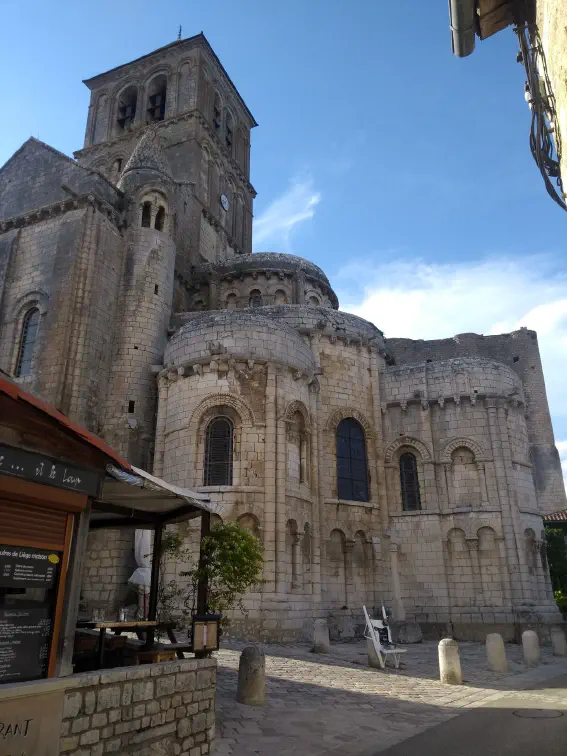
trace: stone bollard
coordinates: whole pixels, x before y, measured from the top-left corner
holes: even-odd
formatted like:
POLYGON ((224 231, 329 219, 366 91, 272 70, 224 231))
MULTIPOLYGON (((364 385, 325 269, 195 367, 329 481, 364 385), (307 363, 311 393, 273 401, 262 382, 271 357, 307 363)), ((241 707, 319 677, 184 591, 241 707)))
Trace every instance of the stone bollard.
POLYGON ((492 633, 487 635, 486 640, 486 649, 488 665, 489 669, 496 672, 508 672, 508 665, 504 643, 501 635, 497 633, 492 633))
POLYGON ((556 626, 551 628, 551 639, 553 651, 553 655, 558 656, 567 656, 567 645, 566 641, 565 634, 562 628, 556 626))
POLYGON ((256 646, 249 646, 242 651, 239 664, 237 696, 237 702, 250 705, 263 705, 265 702, 265 656, 263 650, 256 646))
POLYGON ((330 653, 330 647, 329 630, 327 620, 323 619, 317 619, 314 621, 312 653, 323 653, 327 654, 330 653))
POLYGON ((535 631, 527 630, 522 633, 522 642, 524 658, 527 665, 532 667, 539 665, 540 655, 539 640, 535 631))
POLYGON ((453 639, 445 638, 440 641, 438 647, 440 675, 440 681, 449 684, 461 685, 463 681, 460 662, 459 651, 457 642, 453 639))
POLYGON ((367 643, 368 665, 369 667, 377 669, 382 669, 379 658, 376 652, 372 639, 367 638, 367 643))

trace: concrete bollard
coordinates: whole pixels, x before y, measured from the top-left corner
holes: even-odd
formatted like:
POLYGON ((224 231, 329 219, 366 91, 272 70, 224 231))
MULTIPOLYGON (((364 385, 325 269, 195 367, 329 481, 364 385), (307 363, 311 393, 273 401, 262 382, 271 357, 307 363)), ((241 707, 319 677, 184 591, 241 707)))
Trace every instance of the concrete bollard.
POLYGON ((496 672, 508 672, 508 665, 504 643, 501 635, 497 633, 492 633, 487 635, 486 640, 486 649, 488 665, 489 669, 496 672))
POLYGON ((567 656, 567 645, 566 641, 565 634, 562 628, 556 626, 551 628, 551 639, 553 651, 553 655, 558 656, 567 656))
POLYGON ((373 643, 372 639, 367 638, 367 643, 368 665, 369 667, 377 669, 382 669, 380 662, 373 643))
POLYGON ((314 621, 312 653, 323 653, 327 654, 330 653, 330 647, 329 630, 327 620, 323 619, 317 619, 314 621))
POLYGON ((528 666, 538 666, 540 659, 540 652, 538 636, 535 631, 527 630, 522 633, 522 642, 524 659, 528 666))
POLYGON ((438 646, 440 677, 441 682, 449 684, 461 685, 463 681, 460 662, 459 651, 457 642, 453 639, 445 638, 440 641, 438 646))
POLYGON ((265 656, 263 650, 256 646, 249 646, 242 651, 239 664, 237 696, 237 701, 240 703, 259 706, 265 704, 265 656))

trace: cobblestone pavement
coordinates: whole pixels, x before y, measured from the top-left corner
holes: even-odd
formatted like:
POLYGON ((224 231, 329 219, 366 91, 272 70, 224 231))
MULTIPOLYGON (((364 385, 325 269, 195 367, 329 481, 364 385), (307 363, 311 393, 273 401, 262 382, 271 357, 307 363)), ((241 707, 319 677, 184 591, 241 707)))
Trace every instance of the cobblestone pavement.
POLYGON ((240 705, 235 699, 239 656, 244 644, 232 644, 218 652, 217 707, 217 756, 364 756, 384 749, 461 713, 464 707, 479 706, 505 691, 521 690, 567 671, 567 660, 558 660, 546 649, 542 649, 542 662, 537 669, 528 670, 522 661, 521 647, 507 646, 510 671, 507 675, 490 672, 486 667, 484 645, 474 643, 459 643, 465 685, 461 686, 443 685, 438 680, 437 643, 431 642, 408 646, 401 669, 375 670, 366 666, 366 642, 334 644, 329 655, 310 654, 308 646, 288 646, 266 645, 267 702, 263 708, 240 705))

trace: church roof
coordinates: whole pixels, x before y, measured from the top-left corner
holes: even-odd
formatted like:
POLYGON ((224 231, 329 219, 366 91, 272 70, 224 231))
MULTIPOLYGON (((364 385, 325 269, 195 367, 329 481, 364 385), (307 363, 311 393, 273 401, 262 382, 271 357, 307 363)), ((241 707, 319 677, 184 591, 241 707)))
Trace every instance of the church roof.
POLYGON ((171 170, 158 132, 155 128, 150 127, 145 132, 132 153, 121 175, 121 179, 129 172, 135 170, 149 170, 158 172, 170 180, 172 180, 171 170))

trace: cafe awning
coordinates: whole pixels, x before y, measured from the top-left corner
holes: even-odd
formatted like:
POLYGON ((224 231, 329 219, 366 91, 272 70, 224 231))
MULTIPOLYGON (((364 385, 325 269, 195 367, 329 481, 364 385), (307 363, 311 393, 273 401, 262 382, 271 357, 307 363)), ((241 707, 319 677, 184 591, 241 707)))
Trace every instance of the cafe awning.
POLYGON ((203 511, 218 514, 222 509, 221 505, 211 502, 209 497, 203 493, 173 485, 142 470, 132 466, 130 472, 109 463, 106 469, 106 475, 101 496, 93 503, 90 526, 94 529, 109 527, 153 527, 157 524, 164 524, 183 521, 200 516, 203 511))

